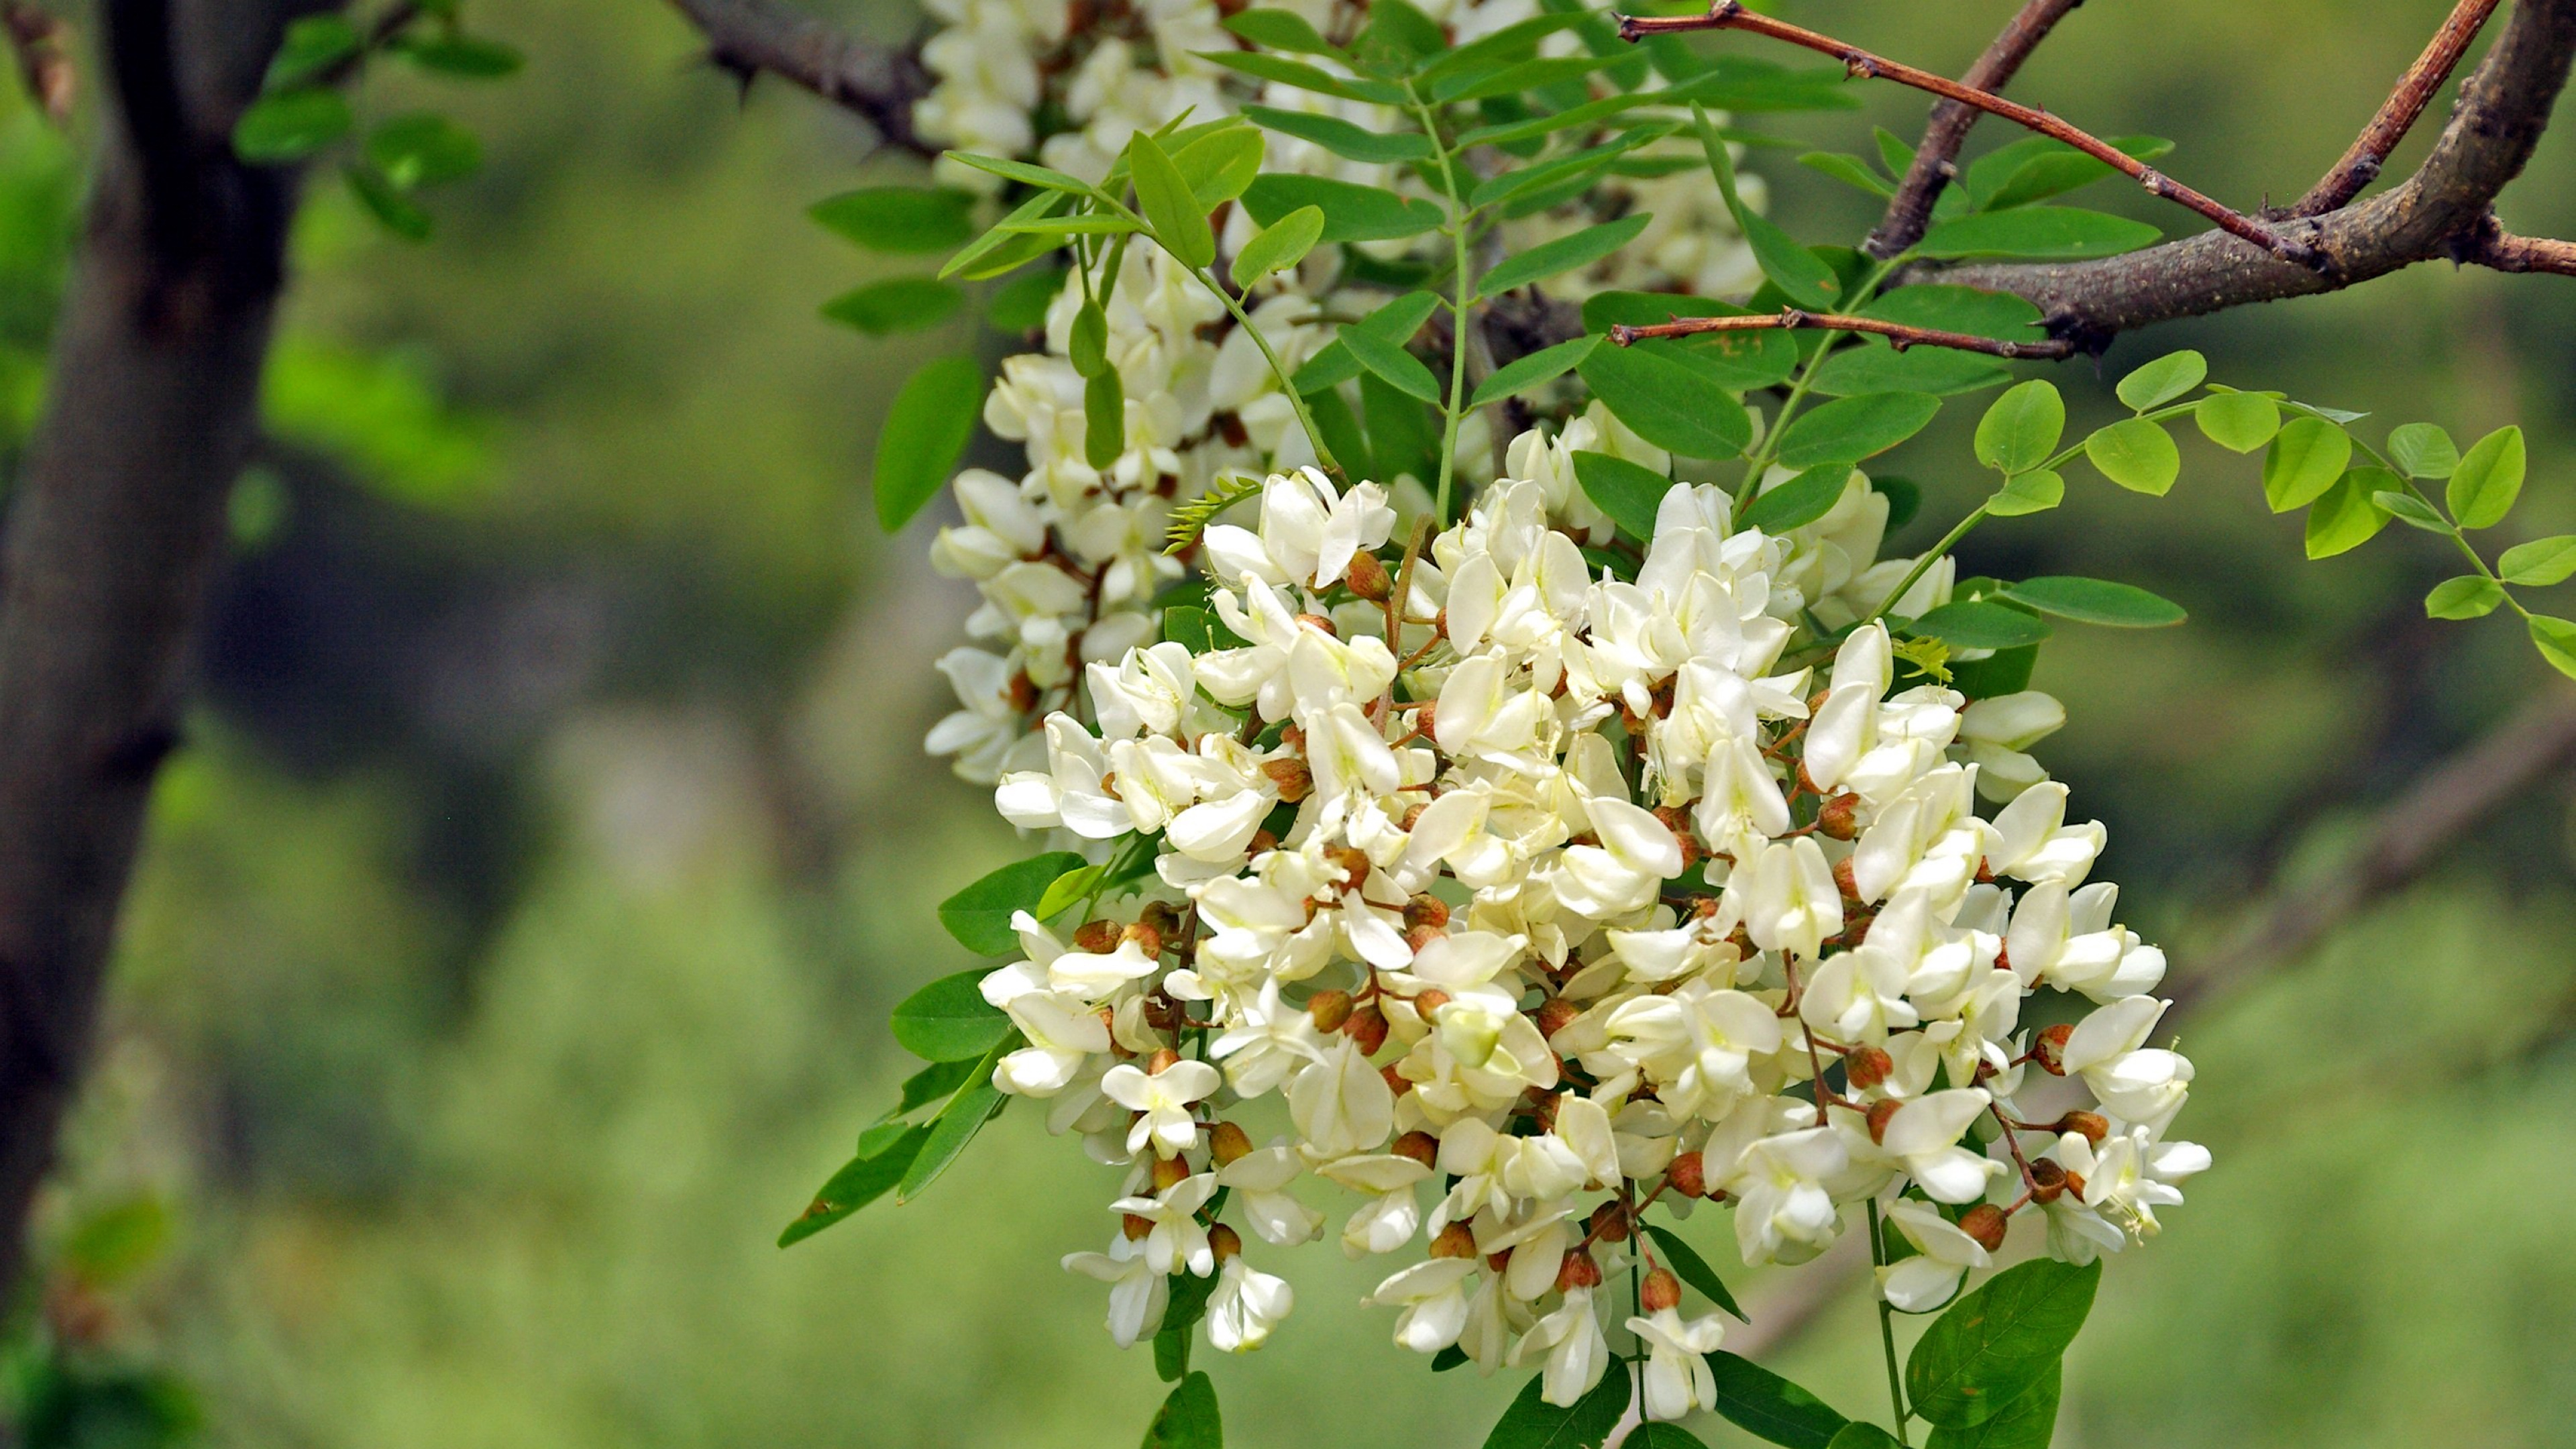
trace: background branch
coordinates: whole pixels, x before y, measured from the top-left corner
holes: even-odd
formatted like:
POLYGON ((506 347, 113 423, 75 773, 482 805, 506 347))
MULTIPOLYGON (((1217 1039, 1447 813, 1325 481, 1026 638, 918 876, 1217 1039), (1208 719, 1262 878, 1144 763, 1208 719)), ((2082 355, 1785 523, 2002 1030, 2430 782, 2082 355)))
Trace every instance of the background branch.
POLYGON ((2418 58, 2402 76, 2388 99, 2331 170, 2287 212, 2294 217, 2314 216, 2341 208, 2378 176, 2385 161, 2421 115, 2496 8, 2500 0, 2460 0, 2418 58))
MULTIPOLYGON (((1941 191, 1956 174, 1955 158, 1982 111, 1954 99, 1937 100, 1912 160, 1882 218, 1863 248, 1882 262, 1905 251, 1921 240, 1941 191)), ((1999 92, 2018 71, 2024 61, 2061 19, 2079 6, 2083 0, 2029 0, 1963 76, 1964 85, 1985 92, 1999 92)))
POLYGON ((757 75, 768 72, 867 120, 888 146, 927 155, 936 151, 913 129, 912 106, 932 88, 932 77, 921 65, 916 46, 889 46, 860 39, 824 22, 782 9, 763 0, 672 0, 677 10, 707 38, 710 62, 734 75, 746 89, 757 75))

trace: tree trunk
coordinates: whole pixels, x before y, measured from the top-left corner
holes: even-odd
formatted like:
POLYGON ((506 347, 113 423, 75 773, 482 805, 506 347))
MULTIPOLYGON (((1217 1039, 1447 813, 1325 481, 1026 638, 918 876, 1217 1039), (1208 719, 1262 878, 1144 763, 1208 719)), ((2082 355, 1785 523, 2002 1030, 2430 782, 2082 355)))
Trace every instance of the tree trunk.
POLYGON ((114 110, 52 355, 48 404, 10 511, 0 567, 0 1303, 10 1300, 21 1270, 28 1213, 92 1047, 104 968, 152 780, 177 738, 186 661, 211 572, 223 554, 228 493, 256 438, 258 396, 293 201, 293 177, 235 162, 227 138, 293 11, 280 0, 102 0, 101 13, 114 110))

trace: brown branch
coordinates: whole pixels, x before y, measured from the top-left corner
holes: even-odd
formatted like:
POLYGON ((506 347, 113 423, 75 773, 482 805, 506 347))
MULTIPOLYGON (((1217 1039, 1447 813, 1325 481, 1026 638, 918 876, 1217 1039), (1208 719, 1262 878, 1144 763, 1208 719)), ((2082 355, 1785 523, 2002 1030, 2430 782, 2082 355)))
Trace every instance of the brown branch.
POLYGON ((671 0, 675 7, 708 40, 708 61, 736 77, 746 90, 757 75, 765 72, 792 83, 867 120, 886 145, 928 156, 936 151, 913 127, 912 106, 932 88, 932 78, 920 63, 916 46, 887 46, 854 37, 825 22, 780 9, 765 0, 671 0))
POLYGON ((2332 169, 2286 212, 2291 217, 2311 217, 2342 208, 2379 175, 2386 159, 2417 121, 2497 7, 2500 0, 2461 0, 2371 120, 2332 169))
POLYGON ((1633 41, 1647 35, 1717 29, 1743 30, 1813 50, 1840 60, 1852 76, 1894 81, 1995 115, 2074 148, 2131 177, 2152 194, 2196 212, 2230 234, 2289 264, 2310 265, 2318 259, 2313 247, 2266 222, 2237 211, 2173 179, 2049 113, 1874 54, 1822 34, 1749 11, 1740 0, 1718 0, 1706 15, 1663 18, 1618 16, 1621 37, 1633 41))
POLYGON ((2491 226, 2480 230, 2459 257, 2461 261, 2511 273, 2541 273, 2576 276, 2576 241, 2520 237, 2491 226))
POLYGON ((1900 352, 1914 345, 1935 346, 2011 359, 2062 359, 2074 355, 2075 346, 2064 339, 2016 341, 1921 327, 1860 316, 1809 312, 1792 307, 1775 314, 1686 318, 1644 326, 1614 325, 1607 334, 1614 344, 1625 347, 1636 341, 1724 332, 1782 329, 1823 329, 1868 333, 1889 338, 1891 346, 1900 352))
MULTIPOLYGON (((1954 160, 1981 111, 1957 100, 1942 99, 1935 104, 1913 158, 1881 220, 1863 246, 1868 253, 1882 261, 1900 254, 1922 240, 1941 190, 1958 174, 1954 160)), ((2083 0, 2029 0, 1961 78, 1966 87, 1997 93, 2011 80, 2027 57, 2063 17, 2079 6, 2083 0)))
POLYGON ((70 25, 23 0, 10 0, 0 6, 0 25, 15 56, 22 81, 43 114, 58 128, 70 122, 76 91, 76 71, 72 55, 73 43, 70 25))

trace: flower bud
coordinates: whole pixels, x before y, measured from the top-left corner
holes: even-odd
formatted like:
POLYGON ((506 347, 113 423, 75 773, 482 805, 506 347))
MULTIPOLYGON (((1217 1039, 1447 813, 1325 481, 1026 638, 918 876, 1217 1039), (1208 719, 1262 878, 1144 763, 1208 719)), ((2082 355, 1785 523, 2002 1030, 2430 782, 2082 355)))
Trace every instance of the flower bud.
POLYGON ((1578 1288, 1587 1289, 1597 1287, 1602 1283, 1602 1272, 1597 1262, 1588 1251, 1577 1250, 1567 1252, 1561 1263, 1555 1284, 1558 1291, 1568 1291, 1578 1288))
POLYGON ((2105 1118, 2093 1112, 2077 1110, 2065 1113, 2053 1126, 2060 1133, 2079 1133, 2098 1146, 2108 1134, 2109 1124, 2105 1118))
POLYGON ((1165 935, 1159 928, 1145 921, 1141 920, 1125 928, 1121 935, 1122 940, 1135 942, 1141 954, 1148 960, 1154 960, 1160 957, 1165 948, 1165 935))
POLYGON ((1180 912, 1170 903, 1161 901, 1152 901, 1145 904, 1139 912, 1139 923, 1150 926, 1157 931, 1167 940, 1179 934, 1181 922, 1180 912))
POLYGON ((1441 928, 1426 924, 1410 927, 1403 934, 1409 949, 1418 955, 1446 933, 1441 928))
POLYGON ((2032 1059, 2051 1075, 2063 1076, 2065 1072, 2062 1059, 2065 1046, 2074 1031, 2071 1024, 2060 1023, 2046 1028, 2039 1033, 2031 1049, 2032 1059))
POLYGON ((1129 1241, 1142 1241, 1152 1233, 1154 1225, 1151 1219, 1132 1213, 1122 1215, 1121 1229, 1124 1237, 1129 1241))
POLYGON ((2000 1249, 2005 1239, 2008 1222, 2002 1210, 1992 1203, 1979 1203, 1960 1218, 1958 1227, 1990 1253, 2000 1249))
POLYGON ((1330 618, 1319 614, 1302 613, 1296 616, 1296 622, 1300 625, 1313 628, 1329 637, 1338 637, 1336 626, 1330 618))
POLYGON ((1306 1005, 1313 1024, 1318 1031, 1329 1032, 1340 1030, 1352 1013, 1352 997, 1347 991, 1329 989, 1315 992, 1306 1005))
POLYGON ((1398 1136, 1389 1149, 1392 1154, 1419 1162, 1426 1167, 1435 1166, 1439 1143, 1431 1133, 1417 1129, 1398 1136))
POLYGON ((1117 948, 1123 928, 1119 923, 1107 920, 1091 920, 1074 931, 1072 942, 1076 949, 1091 954, 1108 954, 1117 948))
POLYGON ((1400 1097, 1411 1090, 1415 1084, 1401 1073, 1396 1063, 1390 1063, 1380 1069, 1381 1076, 1393 1094, 1400 1097))
POLYGON ((1606 1200, 1597 1207, 1588 1220, 1588 1235, 1598 1241, 1614 1243, 1625 1241, 1630 1235, 1629 1221, 1625 1208, 1616 1200, 1606 1200))
POLYGON ((1676 1155, 1666 1167, 1666 1178, 1672 1190, 1687 1198, 1701 1198, 1707 1195, 1704 1158, 1700 1151, 1688 1151, 1676 1155))
POLYGON ((1368 877, 1371 864, 1368 855, 1358 848, 1346 846, 1325 851, 1325 858, 1344 872, 1344 890, 1359 891, 1368 877))
POLYGON ((1383 563, 1373 556, 1364 552, 1355 555, 1345 576, 1345 582, 1356 595, 1372 602, 1382 602, 1392 595, 1393 582, 1383 563))
POLYGON ((1410 898, 1404 909, 1403 917, 1407 927, 1445 928, 1450 918, 1450 909, 1446 903, 1429 893, 1418 893, 1410 898))
POLYGON ((2063 1174, 2064 1191, 2080 1200, 2088 1190, 2085 1180, 2079 1173, 2068 1171, 2063 1174))
POLYGON ((1871 1105, 1866 1112, 1867 1129, 1873 1143, 1883 1145, 1887 1125, 1903 1104, 1894 1100, 1882 1100, 1871 1105))
POLYGON ((1157 1157, 1152 1166, 1152 1179, 1157 1193, 1167 1192, 1191 1175, 1189 1165, 1179 1157, 1167 1158, 1157 1157))
POLYGON ((2031 1193, 2033 1201, 2043 1204, 2054 1202, 2063 1194, 2068 1184, 2068 1176, 2060 1163, 2052 1159, 2042 1159, 2030 1165, 2031 1193))
POLYGON ((1433 1258, 1473 1258, 1478 1256, 1473 1232, 1465 1222, 1451 1222, 1431 1242, 1429 1252, 1433 1258))
POLYGON ((1535 1014, 1535 1023, 1543 1038, 1551 1038, 1582 1015, 1581 1008, 1562 997, 1555 997, 1542 1002, 1535 1014))
POLYGON ((1341 1029, 1357 1042, 1363 1055, 1373 1056, 1383 1047, 1388 1035, 1388 1023, 1383 1014, 1372 1004, 1355 1009, 1341 1029))
POLYGON ((1645 1278, 1640 1291, 1640 1304, 1647 1313, 1651 1314, 1678 1307, 1681 1298, 1680 1283, 1669 1269, 1658 1267, 1645 1278))
POLYGON ((1861 802, 1857 794, 1843 793, 1826 802, 1819 814, 1817 824, 1819 833, 1838 841, 1853 841, 1859 833, 1857 815, 1861 802))
POLYGON ((1289 757, 1284 757, 1265 762, 1260 769, 1276 788, 1282 802, 1293 804, 1303 801, 1311 792, 1313 783, 1311 770, 1304 761, 1289 757))
POLYGON ((1435 987, 1421 992, 1412 999, 1417 1013, 1426 1020, 1432 1019, 1440 1009, 1454 999, 1447 991, 1435 987))
POLYGON ((1230 1121, 1220 1121, 1211 1126, 1209 1138, 1212 1155, 1216 1164, 1221 1167, 1239 1160, 1253 1151, 1252 1143, 1243 1128, 1230 1121))
POLYGON ((1258 829, 1247 844, 1247 854, 1257 856, 1277 848, 1280 838, 1274 833, 1266 829, 1258 829))
POLYGON ((1220 1223, 1210 1227, 1208 1234, 1210 1247, 1216 1262, 1221 1264, 1241 1254, 1243 1246, 1240 1236, 1231 1226, 1220 1223))
POLYGON ((1679 847, 1682 861, 1685 871, 1704 858, 1706 854, 1691 826, 1689 813, 1685 808, 1677 806, 1658 807, 1652 812, 1673 836, 1679 847))
POLYGON ((1863 1091, 1875 1089, 1884 1083, 1894 1069, 1893 1060, 1887 1052, 1875 1046, 1864 1046, 1850 1052, 1844 1059, 1846 1078, 1854 1089, 1863 1091))
POLYGON ((1142 998, 1141 1011, 1148 1025, 1159 1031, 1176 1032, 1183 1023, 1183 1013, 1180 1005, 1157 987, 1142 998))

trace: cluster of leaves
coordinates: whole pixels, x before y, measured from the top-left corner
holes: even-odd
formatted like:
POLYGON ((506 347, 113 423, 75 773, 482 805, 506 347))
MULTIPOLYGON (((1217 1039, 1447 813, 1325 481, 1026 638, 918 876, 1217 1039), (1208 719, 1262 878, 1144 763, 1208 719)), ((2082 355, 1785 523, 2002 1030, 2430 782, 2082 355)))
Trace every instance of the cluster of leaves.
POLYGON ((205 1419, 190 1385, 127 1343, 125 1299, 163 1259, 171 1237, 171 1214, 161 1198, 146 1195, 114 1201, 78 1217, 45 1251, 39 1270, 47 1286, 41 1311, 30 1316, 13 1339, 0 1340, 0 1439, 24 1449, 90 1449, 104 1445, 159 1449, 196 1439, 205 1419))
POLYGON ((251 164, 278 165, 308 162, 328 151, 342 150, 341 174, 353 197, 390 232, 411 241, 427 240, 434 220, 415 197, 420 190, 460 180, 480 169, 482 147, 475 136, 434 111, 410 111, 373 121, 358 138, 359 119, 348 90, 378 56, 394 56, 435 77, 477 81, 504 78, 522 67, 521 54, 506 44, 466 31, 455 0, 393 6, 366 26, 333 12, 293 21, 263 79, 262 93, 237 121, 232 138, 236 155, 251 164))

